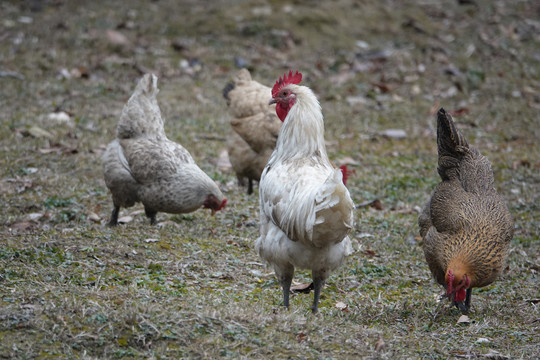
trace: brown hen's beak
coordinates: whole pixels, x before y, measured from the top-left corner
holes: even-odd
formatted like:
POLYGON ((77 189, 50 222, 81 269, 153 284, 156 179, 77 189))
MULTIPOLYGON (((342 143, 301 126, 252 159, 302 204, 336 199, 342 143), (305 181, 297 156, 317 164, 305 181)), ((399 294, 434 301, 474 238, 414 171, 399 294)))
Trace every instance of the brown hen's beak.
POLYGON ((273 98, 269 101, 268 105, 271 105, 277 103, 277 100, 273 98))

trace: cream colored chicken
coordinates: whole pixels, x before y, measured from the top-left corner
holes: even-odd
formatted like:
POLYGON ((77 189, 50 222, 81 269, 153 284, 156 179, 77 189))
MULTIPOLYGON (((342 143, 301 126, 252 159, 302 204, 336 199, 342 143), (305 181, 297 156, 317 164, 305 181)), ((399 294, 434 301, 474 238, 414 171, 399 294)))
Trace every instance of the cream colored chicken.
POLYGON ((249 194, 253 193, 253 181, 259 181, 262 172, 275 147, 278 134, 282 124, 275 112, 275 105, 269 105, 268 102, 271 96, 271 88, 252 80, 251 75, 247 69, 241 69, 236 75, 231 83, 227 84, 223 91, 223 95, 226 100, 232 117, 231 122, 232 130, 228 140, 228 151, 231 164, 233 169, 237 175, 240 184, 244 184, 247 180, 249 194))
POLYGON ((452 118, 443 108, 438 111, 437 129, 438 159, 438 172, 442 181, 437 186, 419 218, 420 232, 424 240, 424 253, 430 269, 437 282, 445 287, 450 300, 464 313, 469 312, 472 288, 489 285, 495 280, 504 268, 514 230, 513 220, 503 200, 494 187, 494 178, 490 162, 474 147, 469 145, 466 139, 456 127, 452 118))
POLYGON ((179 144, 171 141, 166 136, 159 106, 156 97, 158 92, 156 75, 147 74, 139 82, 134 92, 123 109, 117 129, 117 138, 109 144, 103 156, 104 174, 106 185, 111 191, 114 207, 109 223, 110 227, 117 225, 120 207, 129 207, 141 201, 152 224, 156 222, 156 212, 179 213, 192 212, 202 207, 211 209, 213 213, 223 208, 227 201, 214 181, 199 168, 187 150, 179 144))
POLYGON ((272 265, 283 290, 283 305, 289 307, 289 291, 295 268, 312 270, 314 293, 312 312, 317 313, 321 289, 330 272, 340 266, 352 249, 348 234, 353 227, 353 203, 349 193, 342 180, 342 171, 333 167, 327 155, 324 139, 324 123, 320 105, 312 91, 307 87, 298 85, 301 80, 301 74, 290 72, 288 77, 280 78, 272 90, 272 103, 276 103, 276 112, 283 123, 274 152, 263 172, 260 183, 260 236, 256 242, 255 247, 261 257, 272 265))

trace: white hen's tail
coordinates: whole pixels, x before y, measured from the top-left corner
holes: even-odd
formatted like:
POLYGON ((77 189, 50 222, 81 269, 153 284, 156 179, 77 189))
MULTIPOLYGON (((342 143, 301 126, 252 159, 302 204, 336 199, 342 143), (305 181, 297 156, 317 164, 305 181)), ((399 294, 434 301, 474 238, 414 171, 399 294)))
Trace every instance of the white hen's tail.
POLYGON ((165 137, 162 116, 157 101, 157 95, 159 91, 157 84, 158 76, 151 74, 145 74, 136 87, 132 95, 124 107, 121 114, 117 129, 117 137, 120 139, 129 139, 143 136, 160 137, 165 137))

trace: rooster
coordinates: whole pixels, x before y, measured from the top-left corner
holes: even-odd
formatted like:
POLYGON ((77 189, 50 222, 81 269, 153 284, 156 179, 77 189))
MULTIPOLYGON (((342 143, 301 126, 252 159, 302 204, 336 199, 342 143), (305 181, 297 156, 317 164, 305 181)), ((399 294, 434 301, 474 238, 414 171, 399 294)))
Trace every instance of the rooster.
POLYGON ((295 268, 312 270, 314 297, 311 309, 313 313, 317 312, 322 287, 330 272, 342 264, 344 260, 352 251, 351 243, 348 234, 353 227, 353 203, 349 193, 342 180, 343 175, 342 170, 333 167, 327 155, 324 139, 324 123, 320 105, 316 97, 308 87, 298 85, 303 77, 300 73, 290 71, 277 81, 272 90, 271 104, 276 104, 276 112, 283 125, 280 131, 275 149, 261 176, 259 193, 260 197, 260 236, 256 241, 255 247, 260 256, 272 265, 283 291, 283 305, 288 309, 290 288, 295 268))
POLYGON ((494 187, 494 179, 490 162, 474 147, 470 145, 455 125, 451 116, 441 108, 437 116, 438 172, 442 180, 435 189, 419 218, 420 232, 424 240, 423 248, 428 265, 437 282, 446 287, 446 294, 455 306, 464 314, 469 313, 472 288, 489 285, 496 279, 504 267, 513 233, 513 221, 510 213, 494 187))
POLYGON ((248 187, 247 194, 253 194, 253 181, 259 181, 262 172, 274 150, 277 138, 282 123, 275 114, 275 106, 268 106, 268 97, 271 89, 253 80, 247 69, 241 69, 236 75, 233 81, 227 84, 223 90, 223 95, 226 100, 232 118, 231 120, 232 132, 228 140, 228 152, 232 167, 242 185, 247 179, 248 187))
POLYGON ((156 97, 158 92, 156 75, 146 74, 139 82, 134 92, 123 109, 117 129, 117 138, 109 144, 103 156, 105 182, 112 195, 114 207, 108 226, 117 226, 120 207, 131 207, 137 202, 142 202, 151 224, 155 224, 157 211, 172 213, 188 213, 202 207, 211 209, 213 213, 223 208, 227 202, 215 182, 199 168, 187 150, 179 144, 169 140, 164 131, 164 125, 156 97))

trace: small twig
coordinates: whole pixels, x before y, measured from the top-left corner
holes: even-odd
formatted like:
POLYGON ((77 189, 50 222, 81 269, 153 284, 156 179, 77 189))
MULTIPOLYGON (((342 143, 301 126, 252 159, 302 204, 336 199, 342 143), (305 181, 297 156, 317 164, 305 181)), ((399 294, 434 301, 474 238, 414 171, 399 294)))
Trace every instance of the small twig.
POLYGON ((227 141, 227 139, 228 138, 219 136, 206 134, 198 134, 200 135, 196 135, 195 138, 197 140, 206 140, 223 141, 227 141))
POLYGON ((21 74, 13 71, 0 71, 0 77, 12 77, 20 80, 24 80, 25 79, 24 75, 21 74))

